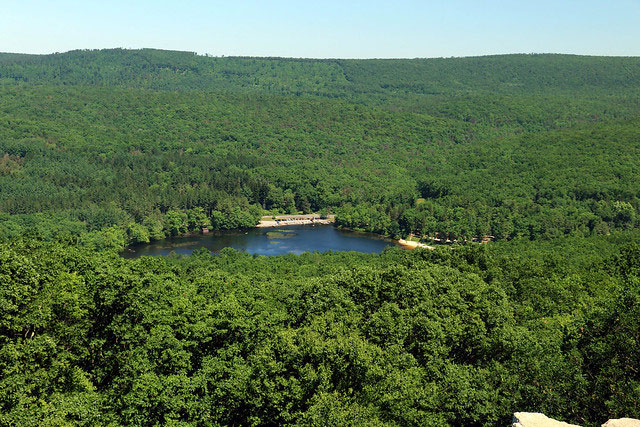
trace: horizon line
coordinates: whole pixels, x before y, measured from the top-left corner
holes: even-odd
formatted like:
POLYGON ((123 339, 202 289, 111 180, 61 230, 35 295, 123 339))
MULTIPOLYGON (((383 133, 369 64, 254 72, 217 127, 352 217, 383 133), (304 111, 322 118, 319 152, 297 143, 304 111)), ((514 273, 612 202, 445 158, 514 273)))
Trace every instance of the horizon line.
POLYGON ((607 55, 553 52, 514 52, 456 56, 412 57, 335 57, 273 56, 230 55, 220 54, 213 54, 206 52, 201 53, 195 51, 157 48, 151 47, 136 48, 114 47, 106 48, 81 48, 45 53, 30 53, 20 52, 0 51, 0 54, 6 54, 32 56, 48 56, 61 55, 75 52, 116 51, 114 50, 135 51, 142 51, 147 50, 169 52, 187 53, 202 57, 213 58, 239 58, 262 59, 282 59, 305 60, 416 60, 439 59, 454 59, 477 58, 501 56, 537 56, 550 55, 567 56, 590 57, 613 58, 640 58, 640 55, 621 55, 611 54, 607 55))

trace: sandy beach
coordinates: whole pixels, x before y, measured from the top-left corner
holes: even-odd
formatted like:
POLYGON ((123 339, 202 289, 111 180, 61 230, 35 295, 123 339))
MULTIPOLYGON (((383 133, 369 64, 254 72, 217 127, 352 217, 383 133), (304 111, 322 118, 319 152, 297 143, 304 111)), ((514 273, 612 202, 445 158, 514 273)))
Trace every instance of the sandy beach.
POLYGON ((436 248, 435 247, 422 243, 413 241, 409 241, 402 239, 398 240, 399 244, 408 248, 418 248, 418 247, 432 250, 436 248))

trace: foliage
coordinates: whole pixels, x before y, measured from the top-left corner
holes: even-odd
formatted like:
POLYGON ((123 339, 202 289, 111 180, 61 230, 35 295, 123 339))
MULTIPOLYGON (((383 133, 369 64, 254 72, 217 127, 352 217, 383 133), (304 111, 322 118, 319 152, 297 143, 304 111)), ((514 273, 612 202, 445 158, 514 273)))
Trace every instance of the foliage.
POLYGON ((78 422, 86 424, 321 424, 324 416, 338 423, 372 422, 383 425, 504 424, 514 410, 538 410, 586 424, 615 416, 638 416, 637 373, 637 296, 639 250, 633 245, 613 256, 592 259, 587 270, 579 264, 536 263, 555 254, 546 250, 523 263, 506 248, 466 247, 428 251, 389 250, 380 255, 345 253, 274 257, 254 257, 227 249, 215 256, 202 252, 186 258, 140 258, 128 261, 108 252, 31 242, 0 247, 0 304, 3 314, 0 326, 0 423, 27 424, 78 422))
POLYGON ((580 424, 595 425, 610 417, 639 416, 640 254, 638 248, 640 160, 640 59, 557 55, 527 55, 417 60, 299 60, 276 58, 213 58, 182 52, 116 49, 48 55, 0 55, 0 425, 230 425, 493 425, 506 424, 515 410, 539 411, 580 424), (265 258, 224 250, 216 257, 200 250, 189 257, 123 259, 115 253, 125 246, 203 230, 254 227, 263 214, 336 213, 336 225, 398 237, 459 243, 431 251, 389 250, 381 254, 333 253, 265 258), (498 241, 487 246, 469 243, 487 235, 498 241))

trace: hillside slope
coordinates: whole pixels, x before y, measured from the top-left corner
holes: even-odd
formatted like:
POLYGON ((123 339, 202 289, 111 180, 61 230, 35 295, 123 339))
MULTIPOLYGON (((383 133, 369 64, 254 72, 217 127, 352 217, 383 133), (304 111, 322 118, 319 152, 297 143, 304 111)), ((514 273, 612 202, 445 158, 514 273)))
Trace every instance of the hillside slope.
POLYGON ((269 58, 210 58, 186 52, 114 49, 47 55, 0 54, 0 156, 0 211, 11 214, 63 213, 74 219, 101 218, 90 229, 166 220, 166 215, 201 209, 204 216, 227 215, 219 227, 250 226, 262 209, 279 212, 334 210, 341 225, 399 237, 412 233, 468 238, 489 234, 501 238, 547 238, 567 234, 608 233, 611 229, 636 227, 640 220, 640 197, 634 185, 639 169, 637 121, 640 106, 640 59, 551 55, 512 55, 469 58, 394 60, 316 60, 269 58))
POLYGON ((210 91, 223 89, 240 90, 261 90, 277 94, 315 95, 358 99, 366 95, 387 96, 414 94, 472 93, 482 91, 509 93, 522 93, 558 91, 616 91, 640 88, 640 58, 608 57, 595 57, 547 54, 533 55, 506 55, 479 57, 438 59, 366 60, 332 60, 236 57, 208 57, 186 52, 146 49, 136 50, 111 49, 107 50, 74 51, 49 55, 30 55, 0 54, 0 80, 44 84, 126 86, 176 90, 193 89, 210 91))

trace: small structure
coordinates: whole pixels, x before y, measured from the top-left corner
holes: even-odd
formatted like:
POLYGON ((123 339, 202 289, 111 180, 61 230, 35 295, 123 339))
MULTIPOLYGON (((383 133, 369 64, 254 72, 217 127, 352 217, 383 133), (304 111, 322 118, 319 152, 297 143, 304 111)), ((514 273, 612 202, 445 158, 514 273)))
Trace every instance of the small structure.
POLYGON ((495 237, 491 235, 483 235, 482 237, 481 244, 485 244, 490 242, 491 241, 495 239, 495 237))
POLYGON ((202 227, 201 229, 201 233, 204 234, 205 234, 209 233, 209 229, 206 227, 202 227))

